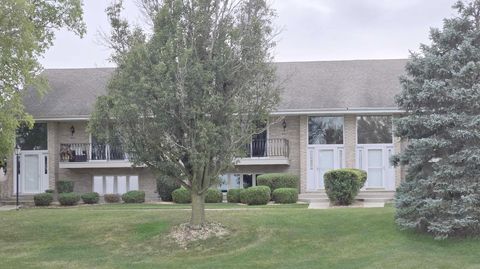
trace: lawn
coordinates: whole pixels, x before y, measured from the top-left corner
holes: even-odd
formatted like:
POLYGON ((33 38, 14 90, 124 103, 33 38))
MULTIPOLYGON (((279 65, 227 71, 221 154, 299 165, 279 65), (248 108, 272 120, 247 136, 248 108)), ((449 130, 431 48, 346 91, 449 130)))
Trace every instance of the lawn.
POLYGON ((394 208, 309 210, 304 205, 252 207, 228 205, 210 205, 207 214, 209 220, 223 222, 233 233, 224 239, 211 239, 201 243, 193 243, 186 250, 165 239, 170 227, 186 221, 190 213, 187 206, 166 205, 106 205, 56 209, 27 209, 19 211, 0 212, 0 268, 294 268, 480 268, 480 239, 436 241, 427 236, 397 230, 393 222, 394 208))

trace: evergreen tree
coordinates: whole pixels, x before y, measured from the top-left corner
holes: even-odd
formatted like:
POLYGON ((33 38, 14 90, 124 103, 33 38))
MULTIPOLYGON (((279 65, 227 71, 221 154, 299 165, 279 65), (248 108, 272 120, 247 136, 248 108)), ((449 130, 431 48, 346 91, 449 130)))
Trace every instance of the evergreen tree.
POLYGON ((406 115, 395 122, 396 135, 407 139, 409 144, 405 151, 394 158, 394 163, 407 165, 406 181, 402 183, 397 191, 396 204, 396 222, 401 228, 412 229, 432 234, 437 238, 445 238, 451 236, 466 236, 480 233, 480 63, 480 0, 466 3, 459 1, 452 7, 459 12, 456 17, 444 20, 443 29, 431 29, 430 35, 431 45, 421 45, 420 53, 412 53, 406 68, 407 73, 401 80, 403 91, 397 98, 398 105, 407 111, 406 115))

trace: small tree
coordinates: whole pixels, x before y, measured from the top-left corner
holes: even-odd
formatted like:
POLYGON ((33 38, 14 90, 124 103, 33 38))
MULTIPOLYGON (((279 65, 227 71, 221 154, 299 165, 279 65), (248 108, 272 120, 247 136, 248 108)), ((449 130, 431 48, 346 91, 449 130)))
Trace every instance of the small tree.
POLYGON ((111 43, 116 52, 112 58, 119 65, 109 85, 107 95, 98 99, 90 124, 91 130, 106 141, 114 137, 120 140, 134 163, 145 165, 154 172, 175 179, 192 193, 192 207, 191 226, 197 228, 205 222, 204 206, 206 190, 218 182, 218 176, 232 166, 236 157, 240 156, 252 134, 263 131, 257 126, 265 126, 269 113, 276 105, 279 98, 275 80, 275 72, 270 51, 273 46, 272 19, 274 15, 264 0, 244 0, 232 1, 224 0, 206 1, 202 0, 182 1, 172 0, 156 1, 144 0, 144 7, 155 1, 156 12, 147 12, 153 16, 153 33, 147 39, 140 29, 130 30, 126 21, 120 19, 121 2, 115 3, 107 10, 113 29, 111 43))
POLYGON ((476 0, 466 4, 460 1, 453 6, 459 12, 457 17, 444 20, 443 30, 432 29, 430 35, 432 45, 421 45, 421 53, 412 53, 410 60, 406 67, 407 75, 401 79, 403 91, 397 98, 397 104, 408 112, 405 116, 396 121, 396 135, 407 138, 409 142, 408 148, 394 159, 395 163, 408 164, 406 181, 402 183, 397 192, 396 207, 396 223, 403 228, 411 228, 432 234, 439 238, 450 236, 476 234, 480 233, 480 73, 480 0, 476 0))
POLYGON ((5 166, 4 159, 10 155, 14 147, 15 139, 15 131, 23 124, 29 127, 33 127, 33 118, 24 111, 23 100, 23 95, 27 86, 35 86, 41 95, 47 87, 46 82, 39 76, 43 69, 37 60, 53 43, 55 30, 65 27, 71 31, 81 36, 85 33, 85 26, 82 19, 82 13, 81 0, 39 0, 35 1, 19 0, 2 0, 0 4, 0 124, 0 167, 5 166))

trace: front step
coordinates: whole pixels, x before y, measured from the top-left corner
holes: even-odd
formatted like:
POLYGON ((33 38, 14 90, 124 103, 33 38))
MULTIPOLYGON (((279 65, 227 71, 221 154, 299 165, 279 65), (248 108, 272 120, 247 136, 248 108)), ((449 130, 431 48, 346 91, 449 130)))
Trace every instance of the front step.
MULTIPOLYGON (((394 199, 395 193, 394 191, 387 191, 379 190, 371 191, 367 190, 365 191, 361 191, 354 200, 370 203, 383 203, 391 201, 394 199)), ((320 191, 318 192, 311 192, 303 193, 299 195, 299 201, 303 202, 312 203, 324 203, 329 202, 328 196, 325 191, 320 191)))

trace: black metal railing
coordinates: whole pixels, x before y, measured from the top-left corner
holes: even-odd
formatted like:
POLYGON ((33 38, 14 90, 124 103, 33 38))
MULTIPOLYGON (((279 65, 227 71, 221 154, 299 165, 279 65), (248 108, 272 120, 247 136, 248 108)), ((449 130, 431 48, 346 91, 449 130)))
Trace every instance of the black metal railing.
POLYGON ((247 148, 247 157, 289 157, 289 141, 286 139, 279 138, 277 139, 252 139, 252 142, 246 146, 247 148))
POLYGON ((81 143, 75 143, 71 144, 60 144, 60 162, 85 162, 99 160, 107 161, 114 160, 129 160, 127 155, 120 146, 114 145, 99 144, 81 143))

